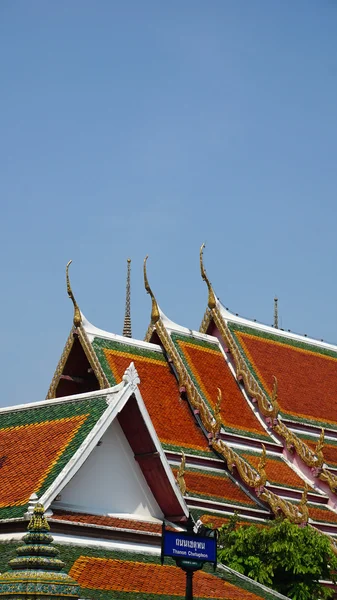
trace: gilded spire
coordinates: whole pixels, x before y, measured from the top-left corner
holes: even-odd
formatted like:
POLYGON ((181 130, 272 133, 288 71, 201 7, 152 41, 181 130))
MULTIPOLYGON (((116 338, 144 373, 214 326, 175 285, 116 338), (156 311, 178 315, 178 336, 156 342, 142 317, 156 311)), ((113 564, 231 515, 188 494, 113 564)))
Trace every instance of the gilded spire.
POLYGON ((74 308, 74 313, 73 322, 75 327, 79 327, 81 324, 82 319, 80 310, 78 306, 74 296, 72 290, 69 277, 69 267, 72 262, 72 260, 71 260, 67 263, 66 268, 66 274, 67 292, 70 299, 72 300, 74 308))
POLYGON ((51 529, 44 514, 44 508, 42 504, 38 503, 35 506, 33 513, 28 525, 28 530, 36 532, 41 531, 47 531, 51 529))
POLYGON ((48 600, 52 597, 59 600, 78 600, 80 593, 80 587, 74 579, 62 571, 66 564, 59 557, 59 551, 53 544, 53 538, 49 531, 49 526, 46 519, 43 506, 37 502, 28 527, 28 532, 23 538, 24 544, 15 549, 17 556, 9 561, 10 570, 0 575, 0 597, 4 600, 12 598, 19 600, 24 600, 36 598, 40 600, 48 600))
POLYGON ((129 257, 127 260, 127 274, 126 293, 125 314, 124 319, 123 336, 126 337, 132 338, 131 322, 130 301, 131 284, 130 281, 131 264, 131 260, 129 257))
POLYGON ((146 256, 144 260, 144 285, 147 292, 151 296, 152 302, 151 320, 152 324, 154 324, 158 321, 160 317, 159 308, 157 302, 149 284, 147 276, 146 264, 147 262, 148 256, 146 256))
POLYGON ((213 310, 216 306, 216 300, 214 292, 210 282, 206 273, 206 271, 203 262, 203 251, 205 247, 205 246, 204 242, 201 246, 200 251, 200 267, 202 279, 206 282, 208 289, 208 307, 213 310))
POLYGON ((279 327, 278 320, 278 299, 275 295, 274 302, 274 328, 278 328, 279 327))

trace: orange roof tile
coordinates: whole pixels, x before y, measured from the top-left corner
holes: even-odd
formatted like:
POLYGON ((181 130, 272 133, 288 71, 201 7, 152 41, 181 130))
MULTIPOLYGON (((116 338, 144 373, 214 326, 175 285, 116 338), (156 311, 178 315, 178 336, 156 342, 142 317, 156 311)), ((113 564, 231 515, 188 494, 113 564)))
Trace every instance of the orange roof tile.
POLYGON ((252 433, 262 438, 269 438, 268 434, 254 414, 243 395, 229 368, 219 347, 215 344, 208 343, 194 339, 172 334, 172 339, 176 344, 185 363, 201 392, 212 408, 216 404, 219 387, 222 392, 222 421, 225 427, 232 429, 239 433, 252 433))
POLYGON ((121 381, 126 368, 133 361, 140 377, 140 383, 139 388, 158 436, 161 442, 179 448, 194 449, 204 452, 210 452, 205 438, 194 421, 186 401, 182 400, 179 393, 177 382, 161 352, 155 352, 142 348, 133 347, 126 344, 101 339, 97 339, 93 344, 99 359, 107 374, 113 377, 113 384, 121 381))
MULTIPOLYGON (((245 492, 228 477, 225 475, 215 474, 198 470, 186 470, 184 476, 185 481, 187 488, 187 493, 195 493, 204 497, 217 498, 222 501, 238 504, 239 503, 256 508, 257 506, 245 492)), ((173 468, 174 475, 176 475, 178 469, 173 468)))
POLYGON ((0 412, 0 468, 1 484, 0 507, 0 518, 15 518, 23 515, 30 497, 34 492, 40 497, 46 491, 80 446, 108 406, 103 397, 96 396, 93 402, 89 397, 74 401, 70 398, 68 402, 51 401, 41 405, 29 405, 24 409, 0 412))
MULTIPOLYGON (((133 593, 166 595, 171 596, 185 596, 185 573, 176 566, 163 566, 153 563, 146 563, 109 559, 96 558, 81 556, 73 565, 69 573, 83 588, 92 589, 109 590, 133 593)), ((200 571, 194 575, 194 597, 211 598, 218 598, 224 600, 257 600, 260 596, 239 588, 213 575, 200 571)))
POLYGON ((277 376, 278 384, 278 399, 282 412, 290 416, 337 425, 337 420, 332 417, 331 406, 335 405, 337 382, 337 353, 290 339, 279 336, 235 326, 230 325, 254 372, 268 394, 272 394, 273 376, 277 376))
POLYGON ((68 418, 7 428, 0 431, 0 454, 3 458, 1 470, 1 489, 0 508, 12 505, 23 505, 27 503, 32 492, 39 489, 46 477, 87 417, 87 414, 68 418))
POLYGON ((156 533, 161 533, 162 526, 158 523, 153 523, 131 519, 124 519, 120 518, 88 514, 57 510, 53 512, 53 519, 75 523, 81 523, 89 525, 91 524, 100 526, 111 527, 118 529, 126 529, 145 532, 156 533))

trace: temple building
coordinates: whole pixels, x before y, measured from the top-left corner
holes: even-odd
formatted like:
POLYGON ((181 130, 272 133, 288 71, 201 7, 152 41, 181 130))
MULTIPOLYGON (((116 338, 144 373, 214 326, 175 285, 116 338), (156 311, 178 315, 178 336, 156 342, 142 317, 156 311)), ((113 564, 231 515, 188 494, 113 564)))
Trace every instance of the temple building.
MULTIPOLYGON (((151 317, 144 341, 132 338, 130 307, 130 264, 128 260, 126 312, 122 336, 96 328, 84 316, 75 299, 67 272, 67 290, 74 307, 73 324, 45 400, 0 409, 0 573, 6 572, 36 507, 42 505, 68 575, 80 585, 82 598, 183 599, 185 584, 184 573, 172 564, 160 565, 161 530, 163 520, 174 530, 184 530, 188 517, 216 528, 236 513, 240 524, 264 524, 277 516, 284 516, 300 526, 308 523, 327 537, 337 553, 337 413, 334 400, 337 387, 337 346, 278 329, 277 300, 273 328, 233 315, 218 301, 203 264, 203 246, 200 251, 200 269, 209 296, 199 332, 173 322, 163 313, 150 286, 144 261, 144 285, 151 299, 151 317)), ((195 575, 194 593, 195 599, 269 600, 286 598, 220 564, 215 573, 206 568, 195 575)))

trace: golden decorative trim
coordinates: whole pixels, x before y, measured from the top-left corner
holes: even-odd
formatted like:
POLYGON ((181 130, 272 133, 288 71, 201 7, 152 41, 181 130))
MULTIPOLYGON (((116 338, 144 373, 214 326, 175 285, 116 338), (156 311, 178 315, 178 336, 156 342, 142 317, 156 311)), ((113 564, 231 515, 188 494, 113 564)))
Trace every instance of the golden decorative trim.
MULTIPOLYGON (((105 389, 110 387, 110 384, 103 371, 95 353, 89 341, 83 326, 76 328, 76 329, 81 345, 98 381, 100 389, 105 389)), ((74 337, 75 329, 73 328, 69 335, 60 359, 56 369, 50 386, 47 394, 46 399, 52 399, 56 398, 56 390, 67 360, 74 343, 74 337)))
MULTIPOLYGON (((231 448, 222 440, 216 439, 216 435, 219 431, 219 413, 214 417, 196 388, 172 341, 165 327, 160 319, 156 324, 156 330, 166 352, 171 358, 175 367, 180 384, 184 386, 191 405, 195 411, 199 412, 201 421, 206 431, 211 433, 210 445, 224 458, 231 473, 235 466, 243 481, 248 485, 254 489, 263 487, 266 482, 266 475, 264 470, 265 458, 265 449, 263 449, 263 458, 260 462, 261 470, 260 472, 256 470, 244 459, 231 448)), ((217 410, 221 409, 219 403, 217 410)))
POLYGON ((211 310, 211 316, 223 339, 232 354, 236 370, 237 377, 241 376, 244 382, 246 390, 251 397, 257 401, 259 411, 263 416, 272 420, 273 431, 285 440, 286 446, 291 452, 294 449, 306 465, 317 470, 317 476, 322 481, 328 484, 332 492, 337 492, 337 476, 332 473, 327 467, 323 468, 324 462, 324 456, 323 452, 324 444, 324 430, 323 428, 314 451, 300 438, 286 426, 278 416, 279 410, 279 406, 277 398, 277 380, 274 376, 274 385, 272 394, 270 400, 260 387, 248 368, 245 360, 241 354, 229 329, 218 308, 211 310))
POLYGON ((56 396, 56 389, 59 382, 60 376, 61 376, 65 365, 71 350, 74 342, 74 338, 73 334, 75 329, 72 329, 69 335, 64 348, 60 359, 57 366, 51 383, 47 394, 46 399, 54 399, 56 396))
POLYGON ((69 267, 72 262, 72 260, 71 260, 67 263, 66 268, 66 276, 67 292, 70 299, 72 300, 74 308, 74 313, 73 322, 75 327, 79 327, 81 325, 82 319, 81 313, 76 301, 73 293, 72 290, 69 277, 69 267))
POLYGON ((208 288, 208 306, 211 310, 215 308, 217 303, 215 295, 212 287, 207 275, 203 262, 203 251, 205 247, 205 246, 204 242, 201 246, 200 251, 200 267, 202 279, 205 281, 208 288))
POLYGON ((284 439, 288 450, 291 451, 295 449, 297 453, 305 463, 305 464, 311 468, 315 468, 319 469, 322 467, 324 460, 323 454, 320 448, 319 455, 320 456, 316 456, 315 452, 301 439, 294 433, 286 427, 282 421, 278 419, 277 423, 274 427, 274 431, 284 439))
POLYGON ((288 518, 292 523, 302 525, 308 523, 309 513, 307 505, 307 497, 308 487, 306 483, 304 489, 300 503, 296 505, 281 498, 269 490, 264 489, 260 496, 265 501, 269 504, 276 518, 282 512, 286 518, 288 518))
POLYGON ((236 369, 236 374, 238 378, 241 377, 244 383, 246 390, 250 396, 256 400, 260 413, 265 417, 275 420, 277 417, 279 410, 279 406, 277 400, 277 380, 275 379, 273 394, 270 400, 262 390, 248 369, 245 361, 238 349, 229 328, 217 309, 212 311, 212 315, 214 322, 227 346, 230 350, 233 357, 236 369))
POLYGON ((183 496, 185 496, 186 492, 186 485, 184 477, 185 473, 186 459, 184 452, 182 450, 182 456, 181 463, 179 469, 177 473, 177 479, 176 479, 180 490, 183 496))
POLYGON ((207 307, 205 312, 204 315, 202 322, 200 326, 199 331, 201 333, 207 334, 207 331, 210 323, 212 319, 212 311, 207 307))
POLYGON ((155 329, 155 326, 151 323, 150 323, 147 329, 146 333, 144 337, 144 341, 146 342, 150 342, 152 335, 155 329))
POLYGON ((337 490, 337 476, 335 475, 330 471, 326 468, 323 468, 319 475, 319 479, 328 484, 331 491, 335 493, 337 490))
POLYGON ((110 383, 105 375, 95 352, 93 348, 82 325, 77 330, 77 331, 81 345, 98 381, 100 389, 105 389, 110 387, 110 383))
MULTIPOLYGON (((188 372, 165 327, 159 313, 158 307, 151 289, 148 283, 146 273, 146 258, 144 264, 144 280, 145 286, 152 299, 152 314, 155 307, 156 313, 151 315, 152 319, 152 323, 154 326, 153 316, 156 318, 154 330, 155 329, 168 356, 172 361, 174 365, 179 383, 179 385, 185 388, 189 401, 194 410, 198 412, 204 429, 210 434, 209 443, 225 460, 230 471, 235 467, 244 483, 255 490, 260 492, 265 490, 265 486, 267 479, 265 468, 266 462, 266 450, 262 444, 262 453, 257 470, 252 467, 249 463, 232 449, 221 439, 216 439, 219 432, 219 424, 221 405, 221 393, 219 389, 217 406, 214 412, 214 416, 194 384, 192 379, 188 372)), ((273 494, 268 490, 266 493, 266 500, 269 504, 269 497, 274 503, 278 503, 279 509, 290 515, 292 510, 298 517, 297 507, 273 494)), ((200 262, 202 269, 202 274, 206 277, 205 281, 210 285, 203 267, 202 256, 203 245, 200 251, 200 262)), ((213 316, 216 311, 212 310, 213 316)))
POLYGON ((213 439, 211 442, 212 448, 220 454, 226 461, 229 470, 232 474, 235 466, 242 480, 250 487, 256 490, 265 486, 267 479, 264 467, 262 467, 265 456, 261 457, 259 467, 261 466, 260 472, 252 468, 247 461, 240 456, 221 439, 213 439))
POLYGON ((211 425, 211 431, 213 438, 217 438, 220 433, 222 421, 221 420, 221 411, 222 393, 220 388, 216 388, 218 389, 218 395, 217 402, 214 409, 214 419, 212 424, 211 425))
POLYGON ((149 284, 147 276, 146 264, 147 262, 148 256, 146 256, 144 260, 143 272, 144 274, 144 285, 147 292, 151 297, 152 303, 151 319, 151 323, 154 324, 160 319, 160 314, 158 305, 154 295, 149 284))

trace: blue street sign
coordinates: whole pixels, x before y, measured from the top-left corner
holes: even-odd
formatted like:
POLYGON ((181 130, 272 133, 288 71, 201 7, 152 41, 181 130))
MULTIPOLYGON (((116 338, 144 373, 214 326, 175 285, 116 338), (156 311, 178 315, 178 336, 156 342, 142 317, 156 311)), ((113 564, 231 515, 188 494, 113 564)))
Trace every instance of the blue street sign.
POLYGON ((216 538, 206 537, 178 532, 177 533, 165 530, 163 542, 163 556, 168 556, 177 559, 185 559, 193 561, 208 562, 216 563, 216 538))

